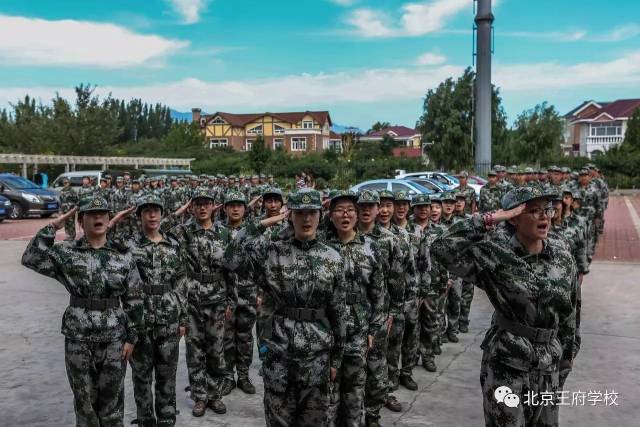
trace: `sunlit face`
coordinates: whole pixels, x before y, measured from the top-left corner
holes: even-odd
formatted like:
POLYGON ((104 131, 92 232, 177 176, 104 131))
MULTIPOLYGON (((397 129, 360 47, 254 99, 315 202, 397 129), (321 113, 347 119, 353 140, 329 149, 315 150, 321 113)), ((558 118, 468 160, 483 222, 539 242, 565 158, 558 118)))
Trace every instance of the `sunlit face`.
POLYGON ((419 206, 414 206, 413 210, 414 216, 419 222, 423 222, 428 220, 430 218, 431 212, 431 205, 417 205, 419 206))
POLYGON ((560 221, 562 218, 563 201, 562 200, 558 200, 553 202, 553 206, 556 210, 555 214, 553 218, 554 222, 560 221))
POLYGON ((550 172, 549 173, 549 179, 554 185, 558 185, 562 182, 563 176, 564 175, 560 172, 554 171, 550 172))
POLYGON ((379 213, 379 207, 377 203, 359 203, 358 206, 359 211, 358 214, 358 221, 363 225, 368 225, 375 221, 379 213))
POLYGON ((82 179, 82 182, 83 186, 87 186, 90 185, 90 179, 85 177, 85 178, 82 179))
POLYGON ((447 217, 451 215, 454 211, 455 207, 455 202, 451 201, 443 201, 442 204, 442 214, 446 216, 447 217))
POLYGON ((394 214, 394 204, 393 200, 387 199, 382 199, 380 203, 378 218, 378 220, 382 225, 387 226, 390 222, 394 214))
POLYGON ((107 188, 108 185, 107 182, 108 181, 102 180, 100 182, 100 187, 103 189, 107 188))
POLYGON ((579 177, 578 179, 581 186, 586 186, 589 184, 590 180, 590 176, 588 175, 579 175, 579 177))
POLYGON ((146 231, 149 232, 157 231, 160 227, 160 223, 162 218, 162 210, 159 206, 153 205, 146 205, 148 206, 143 206, 140 212, 140 216, 142 228, 146 231))
POLYGON ((268 196, 264 198, 263 203, 267 217, 272 217, 280 214, 281 209, 283 205, 283 201, 280 197, 272 195, 268 195, 268 196))
POLYGON ((87 212, 82 215, 81 222, 82 227, 86 235, 91 238, 101 237, 107 234, 107 228, 109 221, 109 213, 106 211, 98 211, 96 212, 87 212))
POLYGON ((68 181, 64 181, 63 184, 64 188, 69 188, 70 186, 70 182, 68 181))
POLYGON ((442 214, 442 205, 439 203, 432 203, 430 216, 432 221, 435 222, 439 222, 440 219, 442 214))
POLYGON ((194 215, 198 221, 202 222, 206 221, 212 217, 214 206, 213 200, 206 198, 197 198, 193 200, 192 206, 192 210, 194 215))
POLYGON ((346 199, 339 199, 333 206, 331 210, 331 221, 339 232, 346 233, 355 228, 358 216, 357 206, 352 200, 346 199))
POLYGON ((409 211, 410 205, 411 204, 407 201, 395 201, 394 204, 394 212, 393 216, 396 221, 404 221, 407 217, 409 211))
POLYGON ((320 210, 314 209, 304 209, 302 210, 294 210, 291 215, 291 223, 294 229, 295 236, 298 240, 305 241, 311 240, 315 238, 320 218, 320 210))
POLYGON ((238 202, 232 202, 225 205, 225 212, 230 222, 237 223, 241 221, 244 216, 246 208, 244 203, 238 202))
POLYGON ((116 181, 116 188, 121 189, 123 188, 125 184, 124 181, 116 181))
POLYGON ((454 209, 456 213, 460 213, 464 212, 465 207, 466 203, 466 200, 467 199, 458 197, 457 199, 456 197, 455 207, 454 209))
POLYGON ((552 218, 548 216, 544 211, 552 206, 547 199, 538 199, 527 203, 524 212, 511 220, 511 222, 516 229, 516 232, 522 241, 532 242, 546 239, 548 234, 552 218), (544 212, 539 218, 536 218, 536 212, 544 212))
POLYGON ((571 194, 569 193, 564 193, 563 198, 563 204, 566 206, 572 206, 573 202, 573 198, 571 194))
POLYGON ((491 186, 497 185, 496 184, 498 180, 498 177, 494 175, 490 175, 489 177, 488 175, 488 181, 491 186))
POLYGON ((468 182, 468 178, 464 177, 465 176, 460 176, 459 178, 459 182, 460 186, 466 186, 468 182))

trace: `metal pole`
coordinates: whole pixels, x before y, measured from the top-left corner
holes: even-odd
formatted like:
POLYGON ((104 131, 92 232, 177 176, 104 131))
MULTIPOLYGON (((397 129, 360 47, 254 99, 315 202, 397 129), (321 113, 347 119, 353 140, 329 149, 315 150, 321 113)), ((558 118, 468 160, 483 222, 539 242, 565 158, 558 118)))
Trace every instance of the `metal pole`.
POLYGON ((478 8, 475 21, 477 28, 477 50, 475 93, 475 125, 476 135, 475 158, 475 169, 477 174, 484 175, 491 169, 491 117, 492 97, 491 74, 491 34, 494 17, 491 11, 491 0, 478 0, 478 8))

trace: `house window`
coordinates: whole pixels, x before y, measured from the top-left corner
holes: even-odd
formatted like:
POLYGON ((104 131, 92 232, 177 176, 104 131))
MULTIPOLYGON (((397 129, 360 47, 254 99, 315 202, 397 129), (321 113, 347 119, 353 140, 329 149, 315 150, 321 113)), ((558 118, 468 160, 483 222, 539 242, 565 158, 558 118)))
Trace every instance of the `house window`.
POLYGON ((277 125, 274 124, 274 134, 284 134, 285 132, 285 128, 281 126, 277 125))
POLYGON ((594 123, 590 125, 590 136, 594 137, 599 136, 622 136, 622 123, 619 121, 613 121, 615 122, 610 122, 594 123))
POLYGON ((274 138, 273 141, 273 149, 275 150, 279 148, 283 148, 284 146, 284 139, 282 138, 274 138))
POLYGON ((263 126, 261 125, 259 125, 247 130, 247 134, 256 135, 262 135, 263 133, 263 126))
POLYGON ((226 139, 221 139, 211 138, 209 144, 209 148, 212 149, 212 148, 227 147, 228 145, 228 140, 226 139))
POLYGON ((210 123, 215 124, 226 124, 226 123, 222 118, 218 117, 217 117, 210 123))
POLYGON ((306 137, 294 137, 296 138, 291 138, 291 151, 306 151, 307 147, 307 144, 306 137))
POLYGON ((245 142, 245 151, 250 151, 252 147, 252 145, 255 140, 253 139, 246 139, 245 142))
POLYGON ((312 129, 313 127, 313 121, 303 121, 302 124, 302 128, 305 129, 312 129))

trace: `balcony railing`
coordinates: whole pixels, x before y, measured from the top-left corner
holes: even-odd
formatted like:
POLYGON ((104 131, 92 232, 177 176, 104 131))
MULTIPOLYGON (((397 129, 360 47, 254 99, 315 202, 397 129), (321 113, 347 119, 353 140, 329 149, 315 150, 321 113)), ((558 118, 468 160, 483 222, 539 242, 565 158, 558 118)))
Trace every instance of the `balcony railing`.
POLYGON ((624 140, 622 136, 596 136, 594 137, 587 137, 586 139, 586 143, 589 144, 596 144, 600 145, 615 144, 620 143, 624 140))

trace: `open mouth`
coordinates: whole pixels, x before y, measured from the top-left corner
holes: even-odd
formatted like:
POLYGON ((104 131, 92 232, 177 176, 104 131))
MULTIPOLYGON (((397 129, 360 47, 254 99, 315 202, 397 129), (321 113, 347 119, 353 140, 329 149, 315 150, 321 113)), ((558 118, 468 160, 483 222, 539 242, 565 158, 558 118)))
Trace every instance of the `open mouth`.
POLYGON ((345 228, 349 226, 350 226, 350 221, 348 220, 342 220, 340 223, 343 228, 345 228))
POLYGON ((302 229, 304 232, 308 232, 312 231, 312 226, 310 225, 304 225, 303 224, 302 229))
POLYGON ((102 222, 95 222, 94 225, 95 228, 104 226, 104 223, 102 222))

